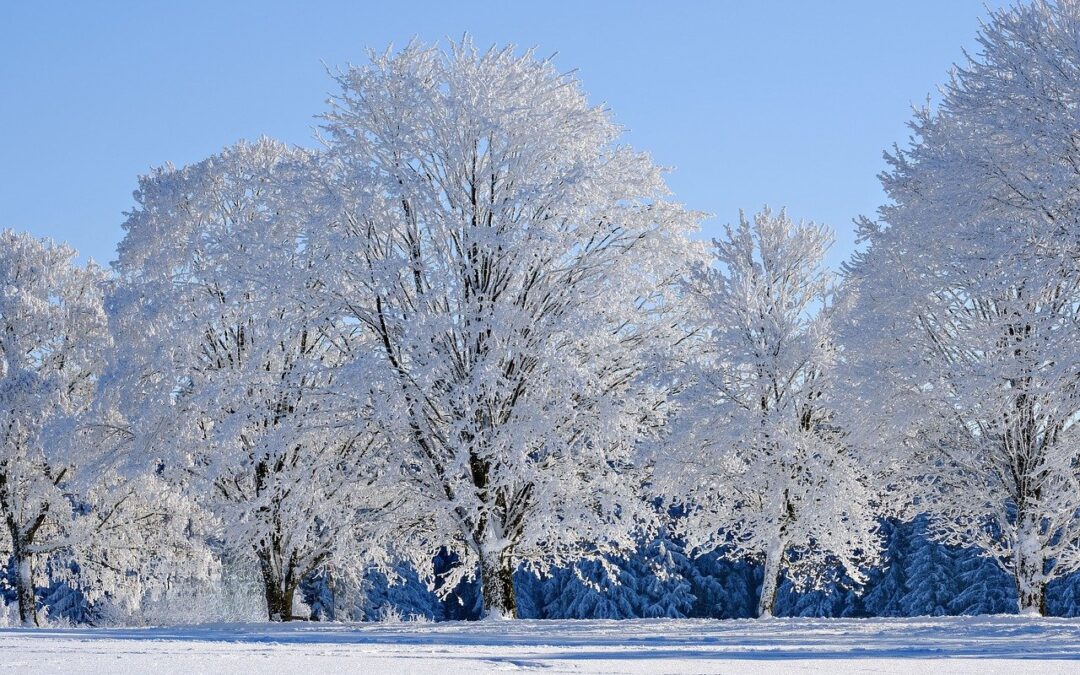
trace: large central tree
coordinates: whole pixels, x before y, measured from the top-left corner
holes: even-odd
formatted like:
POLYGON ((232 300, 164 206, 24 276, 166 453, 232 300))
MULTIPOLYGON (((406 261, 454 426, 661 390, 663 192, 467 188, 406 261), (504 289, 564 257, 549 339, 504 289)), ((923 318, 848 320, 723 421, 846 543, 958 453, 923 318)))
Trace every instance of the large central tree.
MULTIPOLYGON (((462 574, 481 573, 485 615, 516 615, 512 572, 521 564, 543 566, 631 544, 634 515, 641 510, 634 473, 636 444, 646 429, 661 423, 664 394, 642 376, 651 362, 648 351, 673 342, 677 332, 669 315, 669 293, 693 249, 684 236, 696 226, 696 216, 667 201, 661 171, 644 155, 615 144, 619 133, 605 109, 589 105, 577 82, 545 61, 507 49, 478 53, 468 40, 445 51, 416 44, 339 75, 341 91, 325 119, 327 154, 324 173, 339 201, 339 211, 325 234, 332 239, 325 278, 342 314, 371 333, 380 347, 364 361, 363 375, 384 383, 385 404, 377 414, 384 431, 399 439, 401 475, 414 494, 412 504, 438 534, 423 546, 445 545, 463 556, 462 574)), ((417 546, 417 558, 431 554, 417 546)))

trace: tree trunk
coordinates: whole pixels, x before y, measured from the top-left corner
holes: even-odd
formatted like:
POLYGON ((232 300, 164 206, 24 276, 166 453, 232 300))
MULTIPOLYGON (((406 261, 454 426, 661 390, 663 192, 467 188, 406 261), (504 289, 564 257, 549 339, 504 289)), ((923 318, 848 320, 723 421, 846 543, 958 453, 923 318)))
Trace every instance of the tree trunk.
POLYGON ((516 597, 513 578, 513 567, 510 556, 502 554, 481 558, 480 567, 484 618, 496 618, 517 619, 516 597))
POLYGON ((777 591, 780 582, 781 568, 786 546, 781 542, 777 542, 771 550, 766 553, 764 575, 758 605, 758 618, 769 618, 773 616, 777 591))
POLYGON ((1021 614, 1046 616, 1046 588, 1044 572, 1045 562, 1041 554, 1033 554, 1025 555, 1021 552, 1017 554, 1015 565, 1015 579, 1018 602, 1018 609, 1021 614))
POLYGON ((266 602, 268 619, 274 622, 293 620, 292 610, 295 592, 298 584, 291 569, 285 571, 281 569, 280 557, 267 550, 262 550, 258 554, 262 576, 264 595, 266 602))
POLYGON ((1047 611, 1046 606, 1046 591, 1045 584, 1039 583, 1025 588, 1018 585, 1018 609, 1021 614, 1039 616, 1045 616, 1047 611))
POLYGON ((1018 516, 1016 539, 1013 543, 1013 565, 1018 601, 1018 609, 1021 614, 1044 616, 1046 612, 1046 557, 1041 541, 1039 519, 1022 509, 1018 516))
POLYGON ((40 626, 36 605, 36 595, 33 583, 33 555, 27 548, 29 542, 24 541, 19 532, 17 527, 11 529, 13 548, 12 554, 16 569, 16 593, 20 622, 26 626, 40 626))
POLYGON ((295 586, 284 586, 278 583, 264 579, 264 593, 267 606, 268 620, 273 621, 289 621, 293 619, 292 610, 295 591, 295 586))
POLYGON ((758 618, 769 618, 773 616, 777 591, 780 581, 780 577, 788 543, 789 526, 795 521, 796 513, 786 488, 782 495, 781 512, 778 517, 777 525, 770 548, 766 551, 764 575, 758 605, 758 618))

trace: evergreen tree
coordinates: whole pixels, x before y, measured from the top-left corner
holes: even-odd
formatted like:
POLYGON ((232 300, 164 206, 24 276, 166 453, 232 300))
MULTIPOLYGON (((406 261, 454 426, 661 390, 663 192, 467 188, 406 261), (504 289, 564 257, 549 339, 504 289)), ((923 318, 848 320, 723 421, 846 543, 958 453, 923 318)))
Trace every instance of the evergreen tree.
POLYGON ((820 588, 801 589, 788 578, 779 585, 776 610, 777 616, 805 617, 829 617, 834 618, 862 615, 862 608, 857 590, 836 581, 827 582, 820 588))
POLYGON ((690 582, 683 574, 691 567, 680 543, 670 538, 665 531, 658 536, 629 561, 626 570, 627 581, 634 584, 636 616, 644 618, 686 618, 693 607, 695 600, 690 582))
POLYGON ((93 616, 92 608, 85 595, 79 587, 79 571, 77 563, 67 560, 51 558, 46 563, 46 569, 49 585, 41 591, 39 599, 39 608, 44 609, 50 623, 59 622, 77 624, 92 622, 93 616))
POLYGON ((939 616, 951 614, 950 607, 958 588, 953 550, 929 538, 926 531, 926 517, 921 517, 916 520, 916 532, 919 536, 910 552, 905 566, 906 590, 902 603, 902 612, 904 616, 939 616))
POLYGON ((731 618, 746 618, 756 616, 757 590, 762 580, 762 567, 745 560, 731 560, 721 548, 694 558, 687 572, 695 602, 689 614, 694 617, 726 619, 731 618))
POLYGON ((1048 585, 1048 613, 1051 615, 1071 618, 1080 616, 1080 573, 1076 573, 1057 580, 1048 585))
POLYGON ((445 620, 475 620, 480 618, 482 611, 482 599, 479 579, 463 578, 454 585, 453 590, 443 594, 443 586, 448 583, 447 579, 459 577, 461 564, 459 556, 455 553, 442 549, 433 558, 433 570, 436 594, 440 600, 442 616, 445 620))
POLYGON ((309 606, 311 611, 310 619, 317 621, 329 621, 338 620, 333 580, 331 570, 324 569, 308 575, 302 580, 299 590, 305 603, 309 606))
POLYGON ((537 574, 526 569, 522 568, 515 573, 514 584, 519 618, 528 619, 540 619, 547 618, 544 614, 544 597, 545 579, 537 574))
POLYGON ((568 568, 557 570, 548 582, 545 597, 544 613, 548 619, 624 619, 637 617, 635 598, 636 592, 632 577, 623 570, 594 560, 587 560, 568 568))
POLYGON ((889 519, 882 522, 880 531, 884 539, 885 547, 883 558, 883 565, 869 571, 867 587, 862 599, 863 611, 870 616, 903 616, 904 598, 907 592, 906 574, 905 574, 907 558, 910 552, 912 529, 912 524, 889 519))
POLYGON ((439 620, 443 618, 443 606, 437 597, 418 576, 415 570, 405 563, 399 563, 390 574, 374 568, 368 569, 359 583, 345 579, 335 578, 328 569, 306 577, 300 587, 304 602, 310 607, 311 619, 325 621, 376 621, 397 618, 407 620, 439 620))
POLYGON ((982 555, 978 549, 967 548, 957 551, 955 555, 956 575, 958 586, 957 593, 950 604, 950 613, 960 615, 977 615, 1011 613, 1016 611, 1017 601, 1014 585, 1011 580, 994 561, 982 555))
POLYGON ((441 619, 443 614, 442 605, 435 595, 419 577, 414 569, 406 564, 399 564, 392 575, 376 570, 370 570, 365 577, 364 584, 365 589, 364 616, 365 620, 382 620, 390 618, 433 620, 441 619))

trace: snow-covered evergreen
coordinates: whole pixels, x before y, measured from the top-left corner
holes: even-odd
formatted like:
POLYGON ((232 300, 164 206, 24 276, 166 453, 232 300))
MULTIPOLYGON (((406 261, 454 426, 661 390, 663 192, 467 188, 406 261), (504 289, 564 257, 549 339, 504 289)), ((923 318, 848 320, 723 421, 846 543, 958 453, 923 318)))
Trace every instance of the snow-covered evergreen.
POLYGON ((690 615, 696 617, 719 618, 746 618, 756 616, 759 591, 762 582, 762 567, 746 560, 734 560, 728 551, 718 549, 692 558, 687 574, 695 601, 690 615))

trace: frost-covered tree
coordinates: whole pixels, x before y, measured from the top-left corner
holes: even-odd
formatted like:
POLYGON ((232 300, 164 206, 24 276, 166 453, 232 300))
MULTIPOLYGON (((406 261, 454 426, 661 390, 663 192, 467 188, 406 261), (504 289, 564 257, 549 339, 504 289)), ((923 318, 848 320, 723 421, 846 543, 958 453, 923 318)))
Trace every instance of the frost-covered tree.
POLYGON ((64 583, 79 587, 83 598, 92 602, 107 593, 134 602, 152 579, 155 556, 175 553, 153 547, 175 531, 166 524, 162 508, 173 496, 144 471, 123 462, 110 433, 92 414, 101 371, 111 344, 102 300, 106 282, 104 273, 96 264, 76 265, 74 249, 10 231, 0 233, 0 515, 4 522, 0 553, 13 559, 15 593, 21 621, 30 625, 39 622, 37 589, 64 583))
POLYGON ((125 351, 116 374, 137 452, 160 459, 169 475, 219 518, 221 540, 229 551, 253 557, 261 571, 269 618, 285 620, 291 618, 295 591, 304 576, 333 561, 338 575, 359 567, 374 508, 388 503, 378 484, 377 466, 387 441, 370 430, 363 384, 352 383, 348 397, 337 388, 339 366, 364 346, 364 335, 318 306, 318 258, 324 254, 306 239, 309 224, 320 216, 310 154, 264 138, 254 144, 241 143, 199 163, 179 170, 168 166, 142 178, 115 265, 121 282, 111 301, 117 335, 125 351))
POLYGON ((859 228, 869 248, 856 256, 849 270, 854 309, 843 331, 857 396, 849 408, 856 417, 880 421, 873 435, 878 446, 900 449, 914 509, 930 511, 938 537, 951 544, 980 547, 1014 578, 1021 612, 1044 612, 1046 582, 1080 568, 1080 485, 1076 460, 1080 414, 1080 246, 1080 151, 1075 130, 1080 127, 1080 4, 1037 2, 994 13, 978 38, 983 52, 955 73, 937 110, 920 109, 911 125, 915 135, 910 147, 887 156, 891 169, 881 179, 890 199, 875 222, 864 219, 859 228))
POLYGON ((643 618, 684 618, 688 616, 695 602, 690 581, 687 576, 690 572, 691 563, 687 558, 680 542, 672 538, 665 527, 652 541, 644 545, 638 554, 629 559, 625 569, 633 581, 633 587, 636 592, 636 616, 643 618))
POLYGON ((108 339, 107 324, 102 306, 104 275, 93 263, 83 268, 74 264, 75 250, 7 230, 0 233, 0 513, 5 521, 6 549, 13 558, 20 618, 23 623, 37 623, 34 583, 34 557, 62 545, 78 513, 65 488, 78 468, 78 446, 70 434, 80 415, 89 410, 108 339))
POLYGON ((375 411, 376 421, 393 439, 413 509, 429 521, 432 536, 412 547, 421 565, 439 544, 460 554, 463 574, 479 568, 486 614, 515 615, 514 570, 521 564, 542 567, 633 545, 633 516, 644 509, 636 494, 635 454, 639 441, 664 422, 664 391, 642 378, 653 353, 677 340, 669 314, 675 282, 694 249, 684 236, 696 226, 696 216, 669 201, 660 170, 644 155, 617 144, 619 132, 605 109, 589 105, 577 82, 547 62, 509 48, 480 53, 467 40, 446 51, 416 44, 340 74, 341 92, 325 116, 326 176, 335 191, 340 209, 328 233, 328 290, 349 322, 362 328, 379 346, 359 370, 382 385, 385 405, 375 411))
POLYGON ((866 469, 848 447, 835 423, 831 397, 837 355, 825 306, 835 289, 835 278, 822 261, 833 237, 827 228, 811 223, 793 223, 783 211, 774 214, 767 208, 749 221, 740 215, 740 222, 713 243, 713 264, 694 275, 686 286, 699 312, 696 322, 702 334, 699 355, 689 365, 691 384, 686 388, 680 435, 670 454, 676 487, 683 487, 692 507, 685 521, 690 544, 707 550, 723 545, 732 553, 764 559, 765 570, 758 609, 759 616, 771 616, 781 574, 810 583, 821 582, 824 571, 837 565, 855 581, 862 580, 861 565, 876 554, 875 520, 871 507, 872 495, 866 469))

